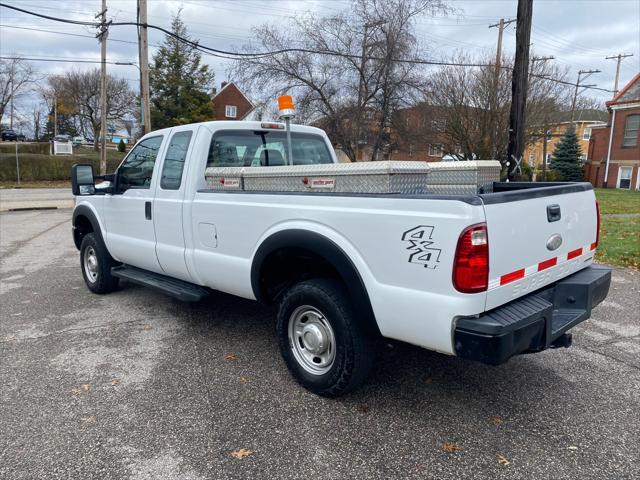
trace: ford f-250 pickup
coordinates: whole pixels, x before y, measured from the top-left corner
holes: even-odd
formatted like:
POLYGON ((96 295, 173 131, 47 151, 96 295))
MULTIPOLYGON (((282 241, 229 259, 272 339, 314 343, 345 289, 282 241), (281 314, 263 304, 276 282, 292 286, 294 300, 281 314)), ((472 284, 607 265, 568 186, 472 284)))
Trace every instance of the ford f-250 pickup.
POLYGON ((492 183, 485 193, 462 194, 341 192, 335 190, 335 178, 301 176, 305 191, 249 191, 242 188, 242 171, 300 170, 301 174, 338 161, 325 132, 316 128, 294 125, 286 132, 280 123, 216 121, 175 127, 147 134, 133 147, 114 174, 96 178, 90 165, 73 166, 72 181, 76 204, 73 214, 73 235, 86 285, 92 292, 103 294, 117 289, 119 278, 145 285, 186 301, 197 301, 216 290, 277 306, 277 332, 281 353, 293 376, 307 389, 324 396, 338 396, 362 384, 372 366, 376 337, 396 339, 442 353, 498 365, 515 355, 571 345, 569 329, 590 317, 591 310, 608 295, 611 269, 592 265, 599 234, 599 211, 589 183, 492 183), (241 168, 241 175, 224 179, 225 169, 241 168))

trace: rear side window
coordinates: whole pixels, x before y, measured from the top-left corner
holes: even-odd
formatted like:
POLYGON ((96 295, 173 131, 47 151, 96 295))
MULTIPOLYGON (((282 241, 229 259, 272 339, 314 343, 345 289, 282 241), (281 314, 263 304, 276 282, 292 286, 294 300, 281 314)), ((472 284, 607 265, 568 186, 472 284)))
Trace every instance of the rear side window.
MULTIPOLYGON (((244 131, 220 131, 212 138, 206 167, 280 166, 289 164, 286 134, 283 130, 274 131, 270 130, 244 131)), ((291 133, 293 165, 322 164, 334 163, 323 137, 319 135, 294 132, 291 133)))
POLYGON ((130 188, 145 189, 149 189, 158 152, 163 140, 163 136, 155 136, 143 140, 134 147, 120 166, 118 170, 118 191, 123 192, 130 188))
POLYGON ((169 144, 165 158, 161 178, 161 188, 167 190, 177 190, 180 188, 184 165, 187 153, 192 135, 192 131, 181 131, 173 135, 169 144))

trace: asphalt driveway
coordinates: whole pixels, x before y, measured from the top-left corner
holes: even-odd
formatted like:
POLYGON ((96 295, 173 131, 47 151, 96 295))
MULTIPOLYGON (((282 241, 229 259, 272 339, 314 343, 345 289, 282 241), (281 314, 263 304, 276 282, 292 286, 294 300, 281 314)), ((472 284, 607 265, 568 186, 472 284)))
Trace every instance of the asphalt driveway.
POLYGON ((103 479, 313 478, 334 479, 449 478, 585 479, 640 478, 640 273, 616 268, 610 296, 589 321, 574 329, 574 347, 518 357, 499 367, 488 367, 397 343, 382 346, 374 374, 364 389, 338 400, 323 399, 306 392, 290 378, 277 350, 273 313, 255 303, 220 294, 196 305, 184 304, 140 287, 125 284, 110 296, 94 296, 84 286, 70 232, 70 210, 0 213, 0 479, 62 478, 103 479))

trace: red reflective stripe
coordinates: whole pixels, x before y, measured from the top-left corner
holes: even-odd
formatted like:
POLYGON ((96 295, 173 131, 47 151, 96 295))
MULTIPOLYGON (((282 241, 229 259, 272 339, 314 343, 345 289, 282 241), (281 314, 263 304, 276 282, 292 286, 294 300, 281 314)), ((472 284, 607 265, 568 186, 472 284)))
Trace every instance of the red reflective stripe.
POLYGON ((554 266, 557 264, 557 256, 553 258, 549 259, 539 263, 538 266, 538 271, 541 271, 554 266))
POLYGON ((503 275, 500 278, 500 285, 504 285, 512 282, 522 278, 525 276, 525 269, 522 269, 503 275))
POLYGON ((595 242, 590 245, 590 250, 592 251, 596 249, 597 243, 595 242))
POLYGON ((579 248, 568 252, 567 257, 568 260, 570 260, 579 256, 582 255, 583 248, 579 248))

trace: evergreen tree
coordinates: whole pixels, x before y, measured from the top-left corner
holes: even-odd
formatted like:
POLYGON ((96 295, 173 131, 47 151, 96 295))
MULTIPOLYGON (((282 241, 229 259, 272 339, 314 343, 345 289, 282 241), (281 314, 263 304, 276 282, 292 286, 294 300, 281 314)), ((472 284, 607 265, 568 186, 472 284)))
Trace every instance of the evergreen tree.
MULTIPOLYGON (((213 119, 213 103, 209 94, 214 80, 214 73, 210 71, 208 65, 201 63, 201 55, 195 47, 167 34, 163 44, 153 58, 150 73, 151 107, 151 117, 152 127, 156 129, 213 119)), ((171 32, 178 36, 193 41, 189 36, 179 12, 172 19, 171 32)))
POLYGON ((557 144, 552 155, 550 166, 553 170, 557 171, 563 181, 584 181, 583 168, 580 161, 580 157, 582 153, 578 138, 572 125, 565 132, 563 136, 557 144))

